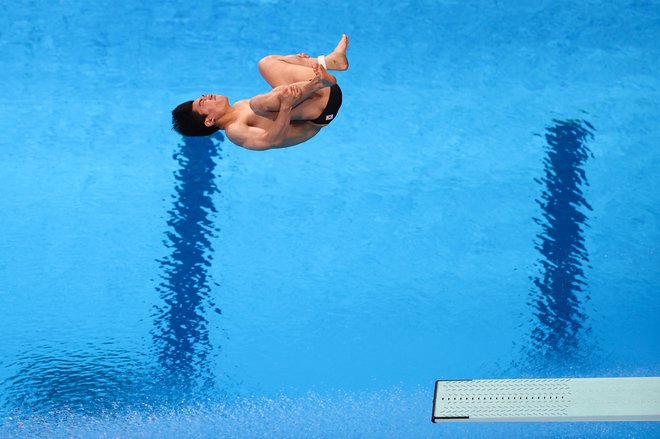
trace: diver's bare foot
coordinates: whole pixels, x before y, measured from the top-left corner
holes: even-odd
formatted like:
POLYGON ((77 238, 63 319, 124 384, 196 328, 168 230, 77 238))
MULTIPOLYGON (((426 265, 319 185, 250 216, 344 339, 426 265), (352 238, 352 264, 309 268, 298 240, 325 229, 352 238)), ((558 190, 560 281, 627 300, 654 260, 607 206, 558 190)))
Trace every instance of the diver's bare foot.
POLYGON ((328 71, 319 64, 320 63, 315 62, 312 67, 316 76, 316 80, 322 83, 324 86, 329 87, 335 85, 337 81, 335 77, 327 72, 328 71))
POLYGON ((348 69, 349 65, 346 54, 346 52, 349 40, 346 34, 343 34, 341 40, 331 54, 326 56, 326 62, 328 70, 338 70, 342 71, 348 69))

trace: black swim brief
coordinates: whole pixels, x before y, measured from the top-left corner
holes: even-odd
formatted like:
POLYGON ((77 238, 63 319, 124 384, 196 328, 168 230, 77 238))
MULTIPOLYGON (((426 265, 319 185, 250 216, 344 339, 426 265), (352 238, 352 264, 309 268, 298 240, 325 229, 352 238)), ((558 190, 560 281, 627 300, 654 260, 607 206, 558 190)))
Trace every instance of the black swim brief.
POLYGON ((316 119, 309 121, 316 124, 325 125, 329 124, 336 116, 340 107, 342 103, 342 93, 340 87, 336 84, 330 87, 330 93, 327 105, 320 116, 316 119))

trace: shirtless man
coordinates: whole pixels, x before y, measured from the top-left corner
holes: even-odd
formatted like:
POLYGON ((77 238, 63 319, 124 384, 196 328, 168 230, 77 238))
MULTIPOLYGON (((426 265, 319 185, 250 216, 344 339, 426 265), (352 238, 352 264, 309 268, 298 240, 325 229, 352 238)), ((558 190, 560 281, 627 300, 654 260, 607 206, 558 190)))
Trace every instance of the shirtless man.
POLYGON ((335 49, 328 55, 318 57, 318 61, 304 54, 282 56, 270 55, 260 60, 258 66, 263 78, 273 87, 270 92, 230 104, 227 97, 222 95, 208 94, 181 104, 172 111, 173 128, 181 134, 188 136, 206 136, 223 129, 226 135, 234 144, 253 150, 263 150, 293 146, 313 137, 336 116, 342 101, 342 94, 334 76, 326 70, 340 71, 349 69, 346 54, 348 39, 344 34, 335 49))

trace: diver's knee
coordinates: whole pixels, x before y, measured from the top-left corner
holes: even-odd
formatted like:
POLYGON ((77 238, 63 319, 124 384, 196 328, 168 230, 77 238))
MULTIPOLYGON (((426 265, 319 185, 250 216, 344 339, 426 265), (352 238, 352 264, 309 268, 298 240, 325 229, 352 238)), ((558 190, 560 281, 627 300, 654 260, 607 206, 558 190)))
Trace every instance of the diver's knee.
POLYGON ((261 59, 258 63, 258 68, 261 70, 267 69, 269 65, 272 65, 272 63, 278 60, 280 56, 274 55, 268 55, 261 59))

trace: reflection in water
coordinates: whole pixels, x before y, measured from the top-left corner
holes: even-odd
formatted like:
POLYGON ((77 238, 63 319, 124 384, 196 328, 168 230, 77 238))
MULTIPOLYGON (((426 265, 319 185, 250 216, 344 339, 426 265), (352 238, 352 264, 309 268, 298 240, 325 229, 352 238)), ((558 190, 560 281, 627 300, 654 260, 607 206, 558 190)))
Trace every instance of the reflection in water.
POLYGON ((181 167, 175 174, 177 184, 173 206, 169 213, 165 244, 170 250, 170 254, 159 261, 162 269, 161 282, 158 288, 162 304, 156 308, 153 334, 158 362, 157 381, 154 386, 148 362, 136 351, 129 352, 114 346, 111 341, 89 343, 82 349, 72 350, 64 346, 53 345, 33 347, 16 357, 12 364, 3 364, 14 373, 0 384, 2 415, 59 414, 74 413, 97 414, 123 407, 163 402, 152 398, 161 390, 173 399, 202 388, 211 388, 213 381, 210 366, 211 345, 209 341, 209 324, 206 315, 209 308, 219 312, 210 299, 211 281, 207 271, 212 258, 211 240, 217 231, 209 218, 215 210, 211 197, 217 190, 214 181, 214 158, 218 155, 216 145, 208 138, 186 138, 176 158, 181 167))
POLYGON ((159 367, 157 384, 174 398, 213 387, 213 378, 210 363, 211 347, 207 314, 209 308, 221 313, 210 298, 212 281, 208 272, 213 256, 212 240, 218 230, 214 225, 211 218, 216 211, 212 197, 218 190, 214 181, 215 158, 218 154, 218 146, 209 138, 185 138, 179 153, 174 156, 181 167, 175 173, 176 184, 173 205, 168 214, 165 244, 170 251, 167 256, 158 261, 162 270, 161 282, 157 288, 161 304, 155 307, 153 336, 159 367))
POLYGON ((582 188, 588 185, 583 167, 586 160, 592 155, 585 142, 592 137, 594 128, 587 122, 578 120, 556 121, 553 127, 548 128, 545 137, 547 144, 547 155, 544 160, 544 178, 536 181, 545 188, 538 202, 541 207, 543 217, 533 219, 543 229, 537 236, 535 248, 540 252, 539 274, 533 277, 534 287, 530 295, 530 303, 535 312, 536 321, 532 333, 531 357, 554 364, 559 360, 578 357, 584 346, 580 346, 580 337, 589 330, 582 304, 583 300, 588 299, 585 294, 586 286, 583 264, 588 264, 588 252, 584 245, 583 228, 588 226, 584 210, 592 210, 584 197, 582 188))
POLYGON ((73 412, 89 414, 93 414, 131 405, 137 402, 136 395, 142 394, 147 378, 145 374, 145 359, 133 352, 129 352, 114 346, 114 342, 102 342, 95 341, 78 350, 72 350, 59 345, 34 346, 17 356, 12 364, 7 365, 13 372, 12 376, 1 383, 3 406, 3 415, 27 416, 37 414, 73 412))

